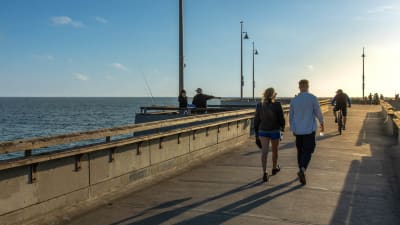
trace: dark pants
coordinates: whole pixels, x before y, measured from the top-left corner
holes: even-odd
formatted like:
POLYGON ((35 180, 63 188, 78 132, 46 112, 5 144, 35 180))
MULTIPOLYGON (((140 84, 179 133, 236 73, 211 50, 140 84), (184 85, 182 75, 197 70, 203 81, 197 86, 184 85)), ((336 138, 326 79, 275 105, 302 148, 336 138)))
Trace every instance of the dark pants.
POLYGON ((315 136, 315 132, 313 132, 313 133, 305 135, 296 135, 296 139, 297 155, 298 165, 299 169, 303 168, 307 169, 309 163, 311 159, 312 153, 313 153, 316 146, 315 136))

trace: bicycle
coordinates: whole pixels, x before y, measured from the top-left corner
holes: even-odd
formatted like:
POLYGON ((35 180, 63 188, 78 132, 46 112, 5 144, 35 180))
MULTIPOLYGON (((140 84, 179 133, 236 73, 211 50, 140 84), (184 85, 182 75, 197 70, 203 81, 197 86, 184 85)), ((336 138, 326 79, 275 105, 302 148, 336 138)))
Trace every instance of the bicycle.
POLYGON ((342 131, 344 126, 343 119, 343 114, 341 109, 340 109, 336 112, 337 114, 338 130, 340 136, 342 133, 342 131))

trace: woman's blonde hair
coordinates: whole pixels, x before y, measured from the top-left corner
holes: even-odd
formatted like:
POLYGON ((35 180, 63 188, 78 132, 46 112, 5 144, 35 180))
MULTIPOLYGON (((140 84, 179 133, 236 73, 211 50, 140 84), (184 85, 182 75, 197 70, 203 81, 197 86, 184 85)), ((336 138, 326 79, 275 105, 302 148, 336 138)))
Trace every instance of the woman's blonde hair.
POLYGON ((271 103, 275 102, 275 99, 276 93, 274 89, 275 88, 269 87, 271 88, 267 88, 264 92, 262 98, 262 102, 265 103, 271 103))

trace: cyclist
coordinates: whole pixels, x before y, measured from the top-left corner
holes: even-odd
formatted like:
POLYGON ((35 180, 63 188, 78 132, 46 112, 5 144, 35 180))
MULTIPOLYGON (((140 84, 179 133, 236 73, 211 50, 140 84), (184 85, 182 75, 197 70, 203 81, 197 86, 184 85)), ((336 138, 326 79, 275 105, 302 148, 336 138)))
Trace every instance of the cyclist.
POLYGON ((349 108, 351 107, 351 103, 350 99, 346 93, 344 93, 342 89, 338 89, 335 96, 332 100, 330 105, 335 106, 333 110, 334 115, 335 119, 335 123, 337 123, 337 113, 335 113, 339 110, 342 110, 343 120, 343 130, 345 130, 346 121, 347 113, 347 106, 348 104, 349 108))

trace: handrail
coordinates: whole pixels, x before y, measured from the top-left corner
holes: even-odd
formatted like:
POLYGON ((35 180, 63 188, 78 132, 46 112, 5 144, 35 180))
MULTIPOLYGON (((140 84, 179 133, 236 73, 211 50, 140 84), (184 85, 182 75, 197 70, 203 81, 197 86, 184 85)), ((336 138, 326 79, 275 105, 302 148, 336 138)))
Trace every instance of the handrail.
POLYGON ((203 124, 191 126, 192 127, 179 128, 164 132, 160 132, 153 134, 130 138, 116 141, 90 145, 88 146, 76 147, 68 151, 52 152, 39 155, 33 155, 15 160, 8 160, 0 162, 0 170, 29 165, 46 161, 78 155, 106 149, 110 149, 130 144, 138 143, 142 142, 174 135, 193 131, 201 129, 220 126, 220 125, 235 122, 249 119, 253 118, 253 115, 248 115, 244 114, 238 117, 215 122, 211 122, 203 124))
POLYGON ((0 154, 29 150, 51 146, 75 142, 94 139, 105 138, 118 135, 122 135, 136 132, 149 130, 168 127, 169 126, 180 125, 188 123, 197 122, 232 116, 237 116, 254 113, 254 109, 247 109, 243 110, 229 111, 219 113, 190 116, 183 118, 169 119, 167 120, 150 122, 125 126, 82 132, 77 132, 66 134, 52 136, 27 139, 19 139, 12 141, 0 142, 0 154))

